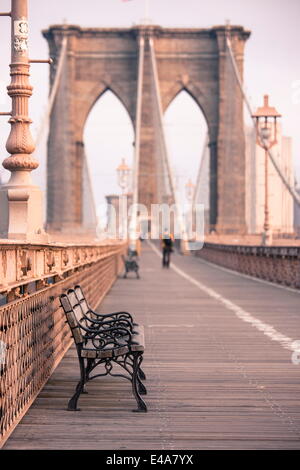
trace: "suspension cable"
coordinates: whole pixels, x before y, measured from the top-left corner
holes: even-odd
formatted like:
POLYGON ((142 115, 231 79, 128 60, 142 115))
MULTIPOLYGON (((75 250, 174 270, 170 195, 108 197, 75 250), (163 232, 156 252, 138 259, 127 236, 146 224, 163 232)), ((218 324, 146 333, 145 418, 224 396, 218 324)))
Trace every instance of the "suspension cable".
POLYGON ((209 142, 209 136, 207 132, 205 139, 205 141, 203 147, 202 154, 198 171, 197 178, 194 191, 193 193, 193 197, 192 206, 195 207, 197 200, 200 186, 201 186, 204 171, 206 166, 208 155, 207 149, 209 142))
POLYGON ((59 58, 56 72, 53 85, 49 97, 46 111, 43 116, 41 124, 39 128, 36 140, 36 145, 35 152, 37 151, 46 128, 48 124, 49 119, 54 103, 57 93, 62 73, 63 67, 65 60, 67 49, 67 36, 64 36, 62 42, 61 50, 59 58))
POLYGON ((154 83, 156 102, 158 112, 160 137, 162 142, 163 150, 163 155, 164 161, 166 166, 169 179, 169 183, 172 197, 175 204, 175 208, 177 216, 177 220, 179 224, 181 234, 184 240, 187 239, 185 227, 182 217, 182 215, 179 204, 179 200, 174 180, 174 177, 170 163, 168 150, 166 141, 165 136, 162 104, 160 95, 158 75, 157 66, 153 42, 153 40, 150 36, 149 40, 151 61, 154 83))
MULTIPOLYGON (((91 210, 91 223, 96 226, 98 222, 96 204, 95 199, 94 188, 93 190, 92 179, 90 169, 90 167, 88 163, 86 153, 84 147, 83 156, 83 182, 85 177, 87 187, 89 191, 88 197, 89 197, 88 201, 90 210, 91 210)), ((84 195, 88 193, 83 191, 83 204, 84 202, 84 195)))
MULTIPOLYGON (((229 30, 227 30, 226 37, 226 43, 233 68, 236 78, 244 100, 251 119, 256 132, 257 132, 256 127, 255 119, 253 117, 253 112, 248 98, 245 92, 242 81, 240 75, 232 49, 231 41, 229 35, 229 30)), ((296 203, 300 206, 300 197, 295 190, 290 184, 280 168, 276 158, 273 153, 271 149, 268 149, 268 154, 273 165, 282 181, 293 198, 296 203)), ((265 140, 260 132, 260 137, 263 142, 265 142, 265 140)))
POLYGON ((169 181, 170 189, 174 200, 175 202, 175 187, 173 175, 171 169, 167 147, 165 137, 163 131, 163 116, 162 105, 159 92, 158 81, 158 75, 155 54, 154 49, 153 40, 150 36, 149 40, 151 59, 151 63, 152 67, 154 84, 156 101, 157 101, 157 106, 159 121, 160 136, 162 141, 163 149, 163 156, 164 160, 167 170, 169 181))
MULTIPOLYGON (((55 101, 63 72, 63 68, 64 66, 67 53, 68 37, 64 36, 62 41, 61 48, 56 71, 53 83, 48 100, 47 107, 42 119, 42 121, 37 133, 35 153, 38 149, 43 137, 46 130, 49 126, 49 121, 50 117, 55 101)), ((97 216, 96 211, 95 198, 92 184, 91 179, 90 171, 85 152, 84 151, 83 158, 83 163, 84 175, 86 179, 86 183, 90 191, 91 203, 88 207, 91 207, 93 223, 97 224, 97 216)))
POLYGON ((138 188, 139 172, 140 150, 140 132, 141 128, 142 108, 143 77, 144 71, 144 52, 145 44, 144 37, 140 35, 139 42, 139 52, 138 73, 137 94, 136 114, 135 137, 135 150, 134 154, 133 175, 133 209, 132 211, 129 229, 129 239, 135 242, 136 238, 137 223, 138 203, 138 188))

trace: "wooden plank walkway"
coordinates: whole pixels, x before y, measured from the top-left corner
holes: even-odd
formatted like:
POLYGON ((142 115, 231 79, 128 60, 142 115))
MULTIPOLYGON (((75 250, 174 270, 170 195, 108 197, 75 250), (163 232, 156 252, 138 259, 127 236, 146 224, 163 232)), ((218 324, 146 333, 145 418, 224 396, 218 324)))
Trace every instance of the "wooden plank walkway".
POLYGON ((5 449, 158 449, 180 450, 185 449, 300 449, 299 383, 300 379, 300 367, 291 363, 291 351, 284 347, 284 338, 276 336, 276 331, 293 340, 300 339, 299 294, 229 273, 193 257, 174 256, 174 265, 183 271, 162 270, 158 256, 145 242, 141 264, 141 279, 118 280, 101 306, 101 311, 114 311, 121 308, 133 312, 140 323, 145 324, 146 348, 144 367, 147 379, 149 413, 145 414, 131 413, 134 403, 129 382, 118 378, 103 378, 88 384, 89 394, 80 398, 81 412, 67 412, 66 405, 78 378, 78 367, 74 349, 69 351, 31 408, 5 445, 5 449), (273 330, 263 331, 264 324, 272 326, 273 330), (205 286, 214 290, 205 292, 205 286), (183 277, 182 272, 193 278, 183 277), (275 340, 270 337, 275 331, 275 340))

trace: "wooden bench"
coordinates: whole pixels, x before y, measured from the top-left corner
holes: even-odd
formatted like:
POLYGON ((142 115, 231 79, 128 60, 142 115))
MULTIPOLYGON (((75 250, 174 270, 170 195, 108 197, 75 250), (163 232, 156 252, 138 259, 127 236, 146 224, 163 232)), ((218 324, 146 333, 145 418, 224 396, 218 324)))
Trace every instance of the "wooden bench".
POLYGON ((77 405, 80 394, 86 393, 85 384, 97 377, 109 375, 119 377, 124 377, 132 383, 132 391, 137 403, 137 408, 132 411, 147 412, 147 407, 141 396, 147 393, 146 388, 142 381, 146 379, 145 375, 141 367, 145 347, 143 327, 134 322, 131 314, 127 312, 116 312, 108 314, 103 314, 93 311, 88 304, 80 286, 76 286, 60 296, 60 302, 66 316, 76 347, 80 371, 80 379, 76 387, 75 391, 68 404, 68 410, 78 410, 77 405), (114 365, 121 368, 123 373, 112 373, 114 365), (99 366, 103 368, 102 373, 92 373, 99 366))
POLYGON ((123 277, 127 279, 127 274, 130 272, 135 272, 136 276, 138 279, 140 278, 139 271, 138 256, 136 251, 129 251, 128 257, 126 257, 123 254, 122 257, 124 264, 125 271, 123 277))

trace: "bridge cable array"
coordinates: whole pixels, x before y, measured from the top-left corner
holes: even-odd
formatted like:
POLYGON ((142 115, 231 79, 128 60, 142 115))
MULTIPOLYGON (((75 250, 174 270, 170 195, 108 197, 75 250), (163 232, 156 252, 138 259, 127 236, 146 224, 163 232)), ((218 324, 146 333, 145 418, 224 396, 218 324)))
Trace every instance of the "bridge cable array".
POLYGON ((129 222, 129 237, 134 240, 136 236, 137 219, 138 207, 138 182, 140 154, 140 143, 141 139, 140 132, 141 128, 142 108, 143 79, 144 63, 144 52, 145 46, 144 37, 140 36, 139 41, 139 56, 138 69, 137 92, 136 119, 135 134, 135 150, 134 154, 133 175, 133 209, 131 215, 131 219, 129 222))
MULTIPOLYGON (((173 175, 170 163, 164 129, 163 111, 160 93, 156 59, 154 48, 153 39, 149 38, 150 61, 151 75, 151 87, 153 94, 153 118, 155 129, 155 142, 157 153, 156 164, 157 170, 155 174, 157 178, 157 187, 159 202, 163 203, 166 197, 174 203, 177 222, 180 232, 184 237, 185 231, 184 224, 178 202, 179 202, 173 175)), ((133 170, 133 210, 131 214, 131 219, 129 223, 130 238, 134 239, 137 226, 137 216, 139 200, 139 193, 140 160, 141 140, 142 110, 143 102, 144 69, 145 65, 145 39, 142 35, 139 40, 139 55, 138 72, 137 95, 135 138, 135 150, 133 170)))
MULTIPOLYGON (((46 131, 49 132, 49 123, 51 114, 63 76, 65 63, 67 54, 68 41, 68 37, 64 36, 62 40, 61 47, 56 69, 55 75, 48 100, 47 107, 40 125, 38 131, 35 144, 36 146, 34 153, 37 153, 38 150, 43 141, 46 131)), ((97 225, 97 217, 95 200, 89 167, 84 149, 82 156, 83 180, 82 182, 83 192, 82 203, 84 208, 83 213, 84 225, 88 225, 89 227, 97 225)))
POLYGON ((175 183, 175 179, 170 162, 169 154, 164 127, 164 120, 162 104, 160 92, 156 58, 155 55, 154 46, 152 36, 149 39, 150 52, 152 71, 152 76, 154 84, 154 91, 156 104, 155 108, 157 112, 157 120, 159 137, 161 145, 164 168, 168 178, 169 188, 165 188, 164 195, 170 193, 172 203, 174 203, 178 227, 183 238, 186 239, 185 226, 182 216, 182 212, 180 209, 179 198, 175 183))
POLYGON ((62 42, 60 55, 58 60, 56 72, 52 88, 48 100, 46 112, 45 112, 40 126, 37 134, 36 143, 36 148, 34 153, 36 152, 40 144, 45 131, 49 126, 49 121, 50 117, 58 90, 61 79, 67 51, 67 36, 64 36, 62 42))
MULTIPOLYGON (((229 29, 226 35, 226 44, 229 54, 235 75, 237 81, 243 97, 247 109, 256 132, 256 125, 255 118, 253 118, 253 112, 251 107, 250 102, 245 92, 241 78, 233 52, 231 43, 229 29)), ((273 153, 271 148, 267 151, 271 161, 279 176, 296 203, 300 206, 300 197, 295 190, 293 186, 291 186, 281 169, 273 153)), ((260 134, 260 139, 264 142, 264 137, 260 134)))

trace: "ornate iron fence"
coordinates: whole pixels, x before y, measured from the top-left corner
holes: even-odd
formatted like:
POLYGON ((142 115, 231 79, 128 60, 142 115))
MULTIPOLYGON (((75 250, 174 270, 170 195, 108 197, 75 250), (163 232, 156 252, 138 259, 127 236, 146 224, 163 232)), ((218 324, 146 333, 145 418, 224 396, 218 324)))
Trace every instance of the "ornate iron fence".
POLYGON ((213 243, 205 243, 203 248, 195 253, 195 255, 216 264, 245 274, 295 288, 300 290, 300 247, 286 246, 288 247, 266 246, 228 245, 213 243))
POLYGON ((27 289, 18 288, 20 298, 7 303, 0 308, 0 339, 1 343, 0 358, 0 448, 28 409, 72 343, 69 329, 66 324, 63 312, 59 305, 58 297, 62 292, 78 283, 82 286, 91 305, 96 307, 110 288, 122 266, 121 256, 125 249, 124 244, 114 245, 89 247, 89 254, 83 262, 79 263, 59 276, 47 277, 47 286, 30 294, 27 289))

